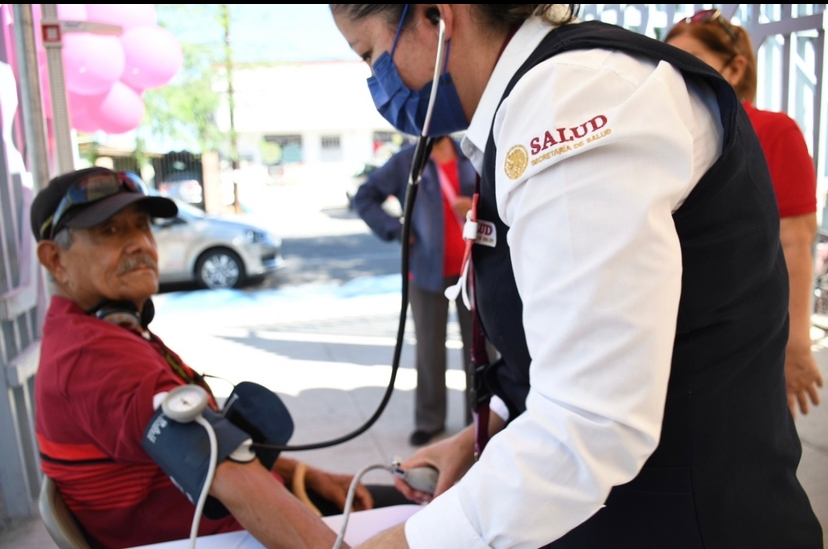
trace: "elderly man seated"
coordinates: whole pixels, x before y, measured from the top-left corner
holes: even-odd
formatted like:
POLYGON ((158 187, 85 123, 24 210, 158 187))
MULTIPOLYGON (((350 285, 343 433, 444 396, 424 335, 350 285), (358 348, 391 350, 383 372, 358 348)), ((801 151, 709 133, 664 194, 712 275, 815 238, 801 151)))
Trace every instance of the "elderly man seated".
MULTIPOLYGON (((152 315, 150 296, 158 290, 157 251, 151 228, 152 217, 173 217, 178 211, 172 200, 146 194, 141 181, 103 168, 90 168, 55 177, 37 196, 31 207, 32 230, 38 242, 37 256, 50 274, 55 289, 44 324, 40 368, 36 380, 36 428, 44 473, 53 479, 94 548, 130 547, 188 537, 194 512, 193 498, 180 479, 171 479, 165 471, 193 465, 195 451, 178 441, 163 450, 165 460, 159 460, 157 449, 148 454, 148 426, 160 415, 159 404, 172 389, 192 383, 207 389, 210 410, 220 412, 203 379, 146 327, 152 315)), ((291 481, 298 462, 271 453, 270 459, 256 459, 250 450, 239 452, 239 441, 249 438, 247 432, 222 414, 210 412, 219 435, 219 461, 209 493, 212 498, 201 521, 199 535, 246 529, 268 548, 331 547, 336 535, 284 486, 291 481)), ((341 509, 351 477, 308 469, 307 480, 309 490, 341 509)), ((363 509, 372 507, 372 495, 360 485, 354 508, 363 509)))

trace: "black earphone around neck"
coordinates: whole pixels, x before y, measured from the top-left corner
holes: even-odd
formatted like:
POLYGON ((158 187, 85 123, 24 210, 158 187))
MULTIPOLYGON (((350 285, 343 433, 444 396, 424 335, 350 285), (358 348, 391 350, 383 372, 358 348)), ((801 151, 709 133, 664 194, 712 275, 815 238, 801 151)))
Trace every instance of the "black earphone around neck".
POLYGON ((146 329, 153 318, 155 313, 154 304, 150 298, 145 303, 140 313, 132 302, 126 301, 119 301, 103 300, 93 307, 85 312, 97 318, 123 327, 129 329, 146 329))

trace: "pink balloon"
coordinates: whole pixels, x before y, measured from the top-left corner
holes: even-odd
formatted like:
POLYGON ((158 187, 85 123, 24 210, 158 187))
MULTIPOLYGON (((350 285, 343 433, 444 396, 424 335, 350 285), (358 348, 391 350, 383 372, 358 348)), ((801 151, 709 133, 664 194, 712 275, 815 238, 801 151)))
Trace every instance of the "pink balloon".
POLYGON ((135 27, 144 26, 153 26, 157 24, 157 17, 154 4, 85 4, 88 20, 97 22, 108 23, 123 26, 123 33, 135 27))
POLYGON ((145 107, 142 99, 137 93, 124 83, 117 81, 97 105, 88 104, 91 116, 103 131, 113 134, 125 133, 138 127, 142 121, 145 107))
POLYGON ((120 79, 136 90, 142 90, 159 87, 168 83, 175 75, 181 67, 183 62, 183 55, 181 46, 172 33, 165 29, 157 26, 145 26, 134 28, 123 35, 121 41, 125 56, 125 67, 120 79))
POLYGON ((94 118, 90 109, 97 109, 100 104, 107 95, 91 96, 82 96, 69 93, 67 99, 69 106, 70 118, 71 126, 78 131, 89 133, 94 132, 101 129, 98 123, 94 118))
POLYGON ((67 90, 79 95, 96 95, 106 92, 121 75, 124 68, 125 59, 123 49, 119 40, 116 36, 95 35, 87 33, 66 33, 63 38, 63 52, 64 70, 67 90))
POLYGON ((87 12, 86 7, 82 4, 57 4, 57 11, 59 20, 82 21, 87 20, 87 12))

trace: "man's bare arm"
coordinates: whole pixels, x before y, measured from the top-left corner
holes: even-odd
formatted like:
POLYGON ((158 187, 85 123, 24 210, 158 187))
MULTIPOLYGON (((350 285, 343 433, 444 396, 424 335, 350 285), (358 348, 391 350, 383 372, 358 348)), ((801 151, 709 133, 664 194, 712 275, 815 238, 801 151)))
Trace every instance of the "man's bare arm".
POLYGON ((327 526, 281 484, 256 460, 248 463, 237 463, 228 460, 218 465, 210 493, 222 502, 244 528, 268 549, 328 549, 333 546, 336 536, 327 526))

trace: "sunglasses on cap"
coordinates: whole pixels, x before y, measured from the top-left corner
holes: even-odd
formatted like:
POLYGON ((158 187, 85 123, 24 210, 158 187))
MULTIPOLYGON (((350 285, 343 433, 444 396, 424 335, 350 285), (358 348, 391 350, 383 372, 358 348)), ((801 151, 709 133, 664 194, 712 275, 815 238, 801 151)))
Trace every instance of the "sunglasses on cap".
POLYGON ((123 192, 137 193, 145 196, 149 194, 146 185, 139 179, 123 172, 115 173, 96 173, 74 184, 68 189, 55 210, 54 214, 47 219, 40 228, 41 237, 45 238, 48 230, 48 239, 53 238, 55 231, 64 215, 74 206, 90 204, 113 195, 123 192))
POLYGON ((738 40, 732 26, 723 16, 719 9, 707 9, 698 12, 691 16, 684 19, 683 22, 686 24, 706 24, 712 22, 717 23, 729 36, 734 43, 738 40))

